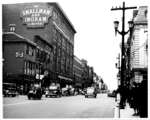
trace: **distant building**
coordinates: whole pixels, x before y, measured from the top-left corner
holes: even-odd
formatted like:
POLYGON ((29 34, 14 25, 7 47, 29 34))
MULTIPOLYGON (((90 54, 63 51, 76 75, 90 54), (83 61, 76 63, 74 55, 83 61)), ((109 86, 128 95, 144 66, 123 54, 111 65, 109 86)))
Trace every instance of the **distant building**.
POLYGON ((83 71, 82 64, 81 60, 75 56, 74 55, 73 69, 74 76, 74 80, 75 84, 74 83, 75 87, 80 88, 82 88, 83 81, 82 76, 83 71))
POLYGON ((56 82, 61 84, 61 88, 67 84, 74 84, 73 77, 73 68, 74 46, 74 36, 76 32, 72 24, 61 8, 57 3, 21 3, 19 4, 2 4, 2 14, 3 46, 3 82, 13 82, 17 83, 19 87, 22 86, 25 93, 29 87, 31 83, 39 82, 47 87, 51 82, 56 82), (45 79, 42 79, 44 75, 45 79))
POLYGON ((82 74, 83 84, 83 88, 84 88, 88 87, 92 85, 94 81, 93 80, 94 76, 94 72, 93 67, 91 67, 87 64, 87 60, 82 59, 81 62, 82 60, 82 66, 83 70, 82 74))

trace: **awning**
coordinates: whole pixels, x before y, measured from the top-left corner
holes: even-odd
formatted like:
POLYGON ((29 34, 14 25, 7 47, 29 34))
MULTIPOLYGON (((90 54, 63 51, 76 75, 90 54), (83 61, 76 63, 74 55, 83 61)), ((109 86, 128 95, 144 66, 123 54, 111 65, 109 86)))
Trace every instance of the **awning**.
POLYGON ((69 81, 73 81, 71 80, 73 79, 62 76, 59 75, 58 78, 68 80, 69 81))
POLYGON ((82 87, 82 83, 76 83, 75 86, 82 87))

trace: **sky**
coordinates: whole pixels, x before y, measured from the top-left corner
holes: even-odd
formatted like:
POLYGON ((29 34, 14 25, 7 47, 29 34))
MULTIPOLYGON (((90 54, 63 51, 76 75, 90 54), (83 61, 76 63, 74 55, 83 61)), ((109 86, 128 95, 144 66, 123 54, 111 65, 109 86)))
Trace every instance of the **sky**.
MULTIPOLYGON (((120 24, 119 30, 121 30, 121 25, 122 11, 111 11, 112 6, 117 7, 121 6, 122 8, 123 0, 58 0, 54 1, 48 0, 49 1, 43 0, 32 0, 32 2, 58 2, 61 7, 73 25, 77 32, 75 35, 74 42, 74 54, 80 59, 85 59, 88 61, 88 65, 93 67, 96 74, 102 77, 104 82, 107 84, 109 89, 116 89, 117 87, 117 79, 116 75, 118 71, 114 64, 118 62, 117 59, 116 59, 121 50, 119 45, 121 42, 121 36, 119 35, 115 36, 115 32, 113 24, 114 20, 119 20, 120 24)), ((148 5, 148 0, 124 0, 127 7, 131 7, 136 6, 138 7, 142 5, 148 5)), ((128 26, 127 22, 132 19, 132 12, 134 10, 127 10, 126 13, 126 20, 125 27, 126 25, 126 30, 128 30, 128 26)), ((10 3, 14 3, 31 2, 31 0, 22 0, 24 1, 16 0, 9 0, 5 1, 3 0, 2 4, 5 3, 5 4, 10 3)))

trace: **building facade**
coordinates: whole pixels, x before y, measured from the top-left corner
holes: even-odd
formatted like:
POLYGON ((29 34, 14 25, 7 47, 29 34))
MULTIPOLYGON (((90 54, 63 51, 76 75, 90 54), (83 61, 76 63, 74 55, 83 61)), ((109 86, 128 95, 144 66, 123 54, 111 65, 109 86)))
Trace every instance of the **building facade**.
POLYGON ((139 83, 143 80, 147 80, 148 61, 148 28, 147 11, 148 10, 147 6, 140 6, 138 10, 134 10, 133 15, 134 27, 132 33, 129 38, 127 43, 129 47, 127 48, 129 48, 127 53, 129 57, 128 60, 128 66, 130 73, 127 74, 130 76, 132 83, 133 81, 139 83))
MULTIPOLYGON (((7 81, 7 79, 13 79, 13 76, 18 75, 22 70, 22 76, 27 75, 33 76, 34 81, 41 80, 41 84, 48 85, 52 82, 59 82, 63 86, 68 83, 71 84, 73 83, 73 65, 74 43, 74 36, 76 32, 72 24, 67 17, 61 8, 57 3, 22 3, 18 4, 2 4, 2 13, 3 19, 2 17, 3 43, 3 70, 4 68, 3 77, 3 82, 7 81), (19 64, 19 68, 15 67, 19 64)), ((22 80, 23 89, 27 89, 24 84, 24 76, 22 80)), ((30 76, 28 79, 29 83, 31 82, 30 76)), ((15 78, 18 79, 18 77, 15 78)), ((10 81, 13 82, 15 81, 10 81)))
POLYGON ((86 88, 90 86, 92 86, 92 85, 94 82, 93 77, 94 79, 94 71, 93 67, 90 67, 87 62, 87 60, 83 59, 81 60, 82 64, 82 68, 83 70, 82 75, 83 85, 82 83, 82 88, 86 88))
POLYGON ((82 88, 83 81, 82 76, 83 70, 82 66, 82 62, 81 61, 78 57, 74 56, 73 69, 74 76, 75 86, 77 88, 82 88))
MULTIPOLYGON (((13 32, 11 32, 3 34, 3 82, 14 83, 21 88, 25 88, 21 91, 20 91, 21 93, 27 91, 29 85, 34 83, 35 81, 35 77, 38 72, 37 70, 39 66, 36 66, 36 56, 35 52, 36 48, 36 44, 33 42, 23 38, 23 37, 13 32)), ((37 80, 36 82, 38 82, 37 80)))

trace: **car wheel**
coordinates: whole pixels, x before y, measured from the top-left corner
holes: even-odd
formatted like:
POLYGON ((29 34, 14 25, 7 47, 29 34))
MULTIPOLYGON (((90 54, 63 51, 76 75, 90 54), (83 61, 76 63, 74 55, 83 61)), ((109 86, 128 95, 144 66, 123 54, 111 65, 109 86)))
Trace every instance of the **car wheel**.
POLYGON ((29 101, 31 98, 29 95, 28 97, 29 101))

